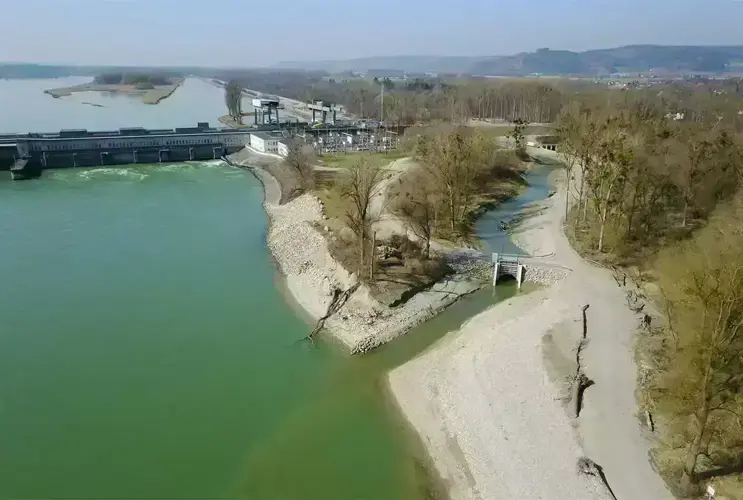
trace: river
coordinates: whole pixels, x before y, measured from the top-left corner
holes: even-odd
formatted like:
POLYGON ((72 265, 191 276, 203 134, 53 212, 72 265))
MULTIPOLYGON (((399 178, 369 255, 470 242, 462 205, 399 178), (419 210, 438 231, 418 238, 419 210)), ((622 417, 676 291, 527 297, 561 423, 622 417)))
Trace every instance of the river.
MULTIPOLYGON (((85 92, 74 93, 67 97, 55 98, 43 93, 47 89, 72 86, 89 82, 90 77, 68 77, 56 79, 0 80, 0 133, 56 132, 63 129, 115 130, 125 127, 167 128, 193 126, 200 121, 207 121, 213 126, 221 126, 217 119, 226 113, 223 91, 204 80, 189 77, 173 94, 156 105, 143 104, 140 96, 113 93, 85 92)), ((245 102, 244 109, 249 108, 245 102)))
MULTIPOLYGON (((274 264, 265 245, 267 221, 261 206, 262 188, 250 174, 215 163, 49 171, 39 181, 15 182, 0 177, 0 403, 0 496, 12 498, 189 498, 271 500, 423 500, 433 487, 421 448, 386 395, 386 371, 415 356, 473 314, 516 292, 512 285, 486 290, 458 303, 438 317, 365 357, 347 357, 333 342, 296 343, 309 329, 284 300, 274 264)), ((150 107, 125 96, 101 97, 108 106, 99 108, 49 97, 40 91, 70 82, 40 81, 0 81, 0 100, 4 110, 0 130, 174 126, 209 120, 223 113, 222 91, 202 81, 190 80, 163 103, 150 107)), ((547 193, 527 191, 535 199, 547 193)))

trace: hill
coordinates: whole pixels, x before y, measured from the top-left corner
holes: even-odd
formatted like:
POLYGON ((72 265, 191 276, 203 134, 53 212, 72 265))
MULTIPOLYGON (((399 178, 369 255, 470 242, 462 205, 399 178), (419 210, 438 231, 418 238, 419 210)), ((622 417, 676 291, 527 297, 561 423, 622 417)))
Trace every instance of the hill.
POLYGON ((738 71, 743 64, 743 46, 686 46, 631 45, 621 47, 577 52, 544 48, 537 51, 506 56, 475 57, 399 56, 363 58, 342 61, 288 62, 279 63, 276 67, 319 70, 334 73, 345 71, 366 71, 371 69, 386 68, 412 72, 465 73, 484 75, 520 76, 536 73, 548 75, 602 75, 620 72, 648 72, 652 70, 659 73, 704 72, 718 73, 728 71, 738 71))
POLYGON ((277 63, 274 67, 284 69, 299 69, 340 73, 347 71, 366 71, 372 69, 380 69, 384 68, 394 70, 418 73, 434 72, 447 73, 462 73, 467 72, 476 64, 491 57, 439 56, 385 56, 358 58, 348 60, 308 61, 290 61, 277 63))

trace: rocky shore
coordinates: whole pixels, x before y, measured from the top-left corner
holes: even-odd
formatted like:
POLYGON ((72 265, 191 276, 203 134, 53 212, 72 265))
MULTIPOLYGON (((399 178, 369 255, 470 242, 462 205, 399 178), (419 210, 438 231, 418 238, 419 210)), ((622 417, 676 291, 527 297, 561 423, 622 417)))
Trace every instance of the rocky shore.
MULTIPOLYGON (((266 209, 271 221, 268 240, 269 247, 286 281, 288 288, 296 302, 314 318, 319 319, 325 315, 335 296, 357 284, 357 276, 343 268, 329 253, 327 241, 316 226, 322 221, 322 208, 318 199, 309 194, 305 194, 284 205, 266 203, 266 209)), ((374 299, 366 286, 362 284, 351 295, 346 303, 333 315, 326 320, 325 327, 353 353, 361 353, 374 348, 404 333, 462 297, 479 289, 483 284, 482 280, 457 274, 444 281, 437 283, 428 290, 419 293, 400 307, 390 308, 374 299)))
MULTIPOLYGON (((286 282, 287 288, 298 305, 316 320, 325 317, 331 305, 340 294, 355 287, 345 303, 325 321, 324 327, 352 353, 363 353, 391 340, 431 317, 463 297, 489 284, 492 278, 492 265, 486 260, 475 260, 465 249, 448 252, 447 259, 455 272, 397 307, 389 307, 375 299, 366 285, 358 283, 358 277, 344 268, 330 254, 326 237, 323 233, 323 208, 319 200, 311 194, 304 194, 285 204, 280 204, 281 192, 278 182, 265 168, 255 167, 252 171, 261 177, 266 187, 265 209, 270 220, 268 246, 286 282)), ((535 270, 526 274, 526 280, 548 285, 562 278, 565 270, 535 270)), ((255 165, 257 159, 264 164, 268 159, 247 151, 234 161, 243 165, 255 165)))

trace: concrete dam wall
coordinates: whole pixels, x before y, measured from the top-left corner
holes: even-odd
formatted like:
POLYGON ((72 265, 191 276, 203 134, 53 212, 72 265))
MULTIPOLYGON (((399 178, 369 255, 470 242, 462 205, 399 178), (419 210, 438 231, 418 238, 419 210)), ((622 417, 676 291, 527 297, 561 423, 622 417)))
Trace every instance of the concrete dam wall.
POLYGON ((84 130, 65 130, 52 134, 32 134, 0 137, 0 168, 10 170, 14 179, 25 179, 37 177, 46 169, 193 161, 213 160, 242 149, 249 143, 250 131, 244 130, 210 128, 207 123, 200 123, 197 127, 155 130, 140 128, 121 129, 117 131, 91 132, 84 130))
POLYGON ((227 146, 199 145, 197 146, 173 146, 164 150, 158 147, 142 148, 127 147, 117 148, 78 150, 71 152, 50 152, 43 155, 32 155, 28 165, 42 169, 61 168, 88 167, 115 165, 162 163, 170 162, 203 161, 218 159, 224 155, 239 151, 243 146, 227 146))

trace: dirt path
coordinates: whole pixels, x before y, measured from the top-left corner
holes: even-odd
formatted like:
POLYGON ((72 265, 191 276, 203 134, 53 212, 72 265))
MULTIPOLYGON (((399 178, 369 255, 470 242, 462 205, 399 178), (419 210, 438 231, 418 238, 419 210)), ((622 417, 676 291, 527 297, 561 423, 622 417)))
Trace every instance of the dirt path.
POLYGON ((371 201, 370 210, 371 216, 374 221, 373 228, 380 239, 385 239, 394 234, 404 234, 408 233, 407 228, 402 220, 390 212, 389 207, 389 194, 390 186, 400 178, 407 170, 415 165, 411 158, 403 158, 392 162, 384 168, 386 172, 384 179, 380 183, 376 193, 371 201))
POLYGON ((449 483, 452 499, 526 498, 533 500, 609 498, 602 486, 575 473, 575 462, 583 454, 602 466, 608 482, 619 500, 672 499, 661 479, 653 471, 647 458, 648 442, 643 438, 635 412, 636 369, 633 355, 637 318, 626 306, 622 290, 616 285, 609 271, 589 265, 574 252, 562 230, 565 189, 560 187, 557 194, 545 202, 547 210, 522 224, 515 237, 519 245, 533 255, 551 255, 550 261, 572 269, 566 278, 551 287, 504 302, 470 320, 458 333, 451 334, 429 352, 390 373, 390 385, 403 411, 420 434, 442 476, 449 483), (589 342, 581 358, 586 375, 596 383, 585 392, 584 408, 577 422, 578 432, 560 401, 559 381, 549 381, 545 370, 543 346, 546 338, 554 338, 557 343, 570 344, 580 326, 580 311, 584 304, 591 304, 587 312, 589 342))
MULTIPOLYGON (((377 233, 377 239, 386 239, 395 234, 404 235, 413 241, 418 241, 422 238, 414 233, 405 221, 391 212, 389 204, 389 194, 391 185, 395 182, 405 173, 417 165, 412 158, 403 158, 392 162, 384 168, 388 173, 380 183, 378 191, 372 200, 370 210, 374 221, 373 228, 377 233)), ((437 241, 431 240, 431 247, 432 251, 443 251, 452 249, 437 241)))

